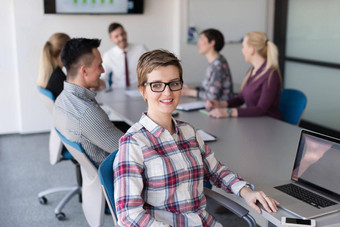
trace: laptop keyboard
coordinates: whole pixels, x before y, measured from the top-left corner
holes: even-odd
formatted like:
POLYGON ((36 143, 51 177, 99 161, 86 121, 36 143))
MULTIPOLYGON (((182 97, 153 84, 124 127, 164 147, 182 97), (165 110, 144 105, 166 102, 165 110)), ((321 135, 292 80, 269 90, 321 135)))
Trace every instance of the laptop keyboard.
POLYGON ((337 204, 336 203, 328 199, 318 195, 294 184, 285 184, 287 185, 283 185, 275 187, 277 189, 287 194, 305 202, 319 209, 322 208, 330 206, 337 204))

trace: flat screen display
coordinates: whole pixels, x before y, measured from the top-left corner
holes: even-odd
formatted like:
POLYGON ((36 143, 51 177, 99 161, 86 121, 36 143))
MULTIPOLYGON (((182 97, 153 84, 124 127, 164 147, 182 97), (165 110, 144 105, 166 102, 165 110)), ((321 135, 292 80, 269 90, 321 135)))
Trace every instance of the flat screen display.
POLYGON ((316 134, 311 132, 303 131, 301 135, 298 151, 292 176, 292 180, 301 182, 317 188, 322 191, 324 191, 338 197, 340 194, 340 142, 338 139, 316 134))
POLYGON ((47 14, 142 14, 143 12, 144 0, 44 0, 44 13, 47 14))

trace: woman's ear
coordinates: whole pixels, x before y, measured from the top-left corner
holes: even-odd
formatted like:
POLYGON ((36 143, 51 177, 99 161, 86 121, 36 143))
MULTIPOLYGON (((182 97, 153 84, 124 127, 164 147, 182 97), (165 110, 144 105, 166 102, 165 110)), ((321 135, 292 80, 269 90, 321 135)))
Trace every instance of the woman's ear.
POLYGON ((144 101, 148 101, 147 100, 145 96, 145 87, 144 86, 140 86, 139 85, 138 90, 142 96, 144 100, 144 101))

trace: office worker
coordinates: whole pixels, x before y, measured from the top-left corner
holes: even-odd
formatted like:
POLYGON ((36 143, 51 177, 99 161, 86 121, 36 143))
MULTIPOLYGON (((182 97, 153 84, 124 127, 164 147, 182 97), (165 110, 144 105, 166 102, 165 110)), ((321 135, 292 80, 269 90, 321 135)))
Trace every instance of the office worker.
POLYGON ((135 123, 120 140, 119 149, 114 164, 114 195, 118 221, 121 226, 222 226, 206 210, 206 199, 203 192, 203 180, 209 180, 216 186, 244 198, 250 206, 260 213, 260 208, 255 204, 258 200, 268 212, 277 211, 277 202, 262 192, 252 190, 253 186, 249 184, 216 160, 214 154, 192 126, 187 123, 175 120, 171 114, 175 109, 180 99, 182 86, 182 69, 179 61, 173 54, 163 50, 155 50, 143 54, 139 60, 137 67, 138 83, 138 88, 148 106, 147 112, 142 114, 139 122, 135 123))
POLYGON ((206 58, 209 64, 207 68, 205 78, 202 82, 202 86, 195 88, 183 84, 182 95, 196 97, 203 100, 227 100, 233 96, 233 86, 232 79, 228 63, 224 56, 220 52, 224 46, 225 43, 223 34, 219 31, 215 29, 205 29, 201 34, 197 44, 199 48, 199 53, 205 55, 206 58))
POLYGON ((103 65, 106 72, 102 74, 101 78, 105 83, 108 87, 109 76, 112 75, 112 83, 114 87, 128 87, 132 84, 137 84, 136 66, 139 58, 146 50, 146 49, 143 45, 139 44, 128 43, 127 37, 127 33, 122 25, 118 23, 111 23, 108 29, 110 40, 115 46, 110 49, 104 53, 103 58, 103 65))
POLYGON ((71 38, 67 34, 63 33, 54 33, 44 45, 41 56, 40 63, 40 67, 38 81, 38 86, 45 88, 51 91, 55 98, 60 94, 63 89, 63 84, 66 79, 66 74, 62 71, 63 65, 60 58, 61 51, 64 44, 71 38))
POLYGON ((89 157, 98 167, 105 158, 118 147, 119 138, 124 134, 114 126, 110 121, 106 113, 100 107, 95 99, 96 93, 89 89, 98 87, 100 82, 100 76, 104 71, 101 56, 98 49, 101 40, 95 39, 76 38, 68 41, 63 48, 61 55, 61 59, 67 70, 67 79, 64 83, 64 89, 55 102, 53 117, 55 127, 67 138, 72 141, 79 142, 89 157))
POLYGON ((241 86, 241 92, 236 96, 226 101, 221 101, 209 100, 205 103, 208 110, 213 109, 209 113, 210 116, 219 118, 228 117, 242 117, 261 116, 266 115, 274 118, 281 119, 281 116, 279 108, 280 96, 280 91, 282 83, 278 62, 278 51, 276 45, 270 41, 265 33, 257 31, 253 31, 246 34, 242 44, 242 52, 246 61, 252 64, 241 86), (247 106, 245 107, 239 107, 244 104, 247 106))

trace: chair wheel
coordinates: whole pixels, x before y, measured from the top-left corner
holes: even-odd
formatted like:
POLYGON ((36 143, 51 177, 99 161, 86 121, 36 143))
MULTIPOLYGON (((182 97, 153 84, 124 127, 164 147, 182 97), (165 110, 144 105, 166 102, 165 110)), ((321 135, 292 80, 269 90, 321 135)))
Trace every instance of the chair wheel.
POLYGON ((48 203, 46 202, 48 202, 46 197, 42 196, 44 197, 40 197, 39 200, 40 204, 44 205, 48 203))
POLYGON ((62 212, 56 214, 56 218, 60 221, 65 220, 65 216, 66 217, 64 213, 62 212))

